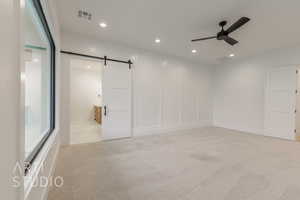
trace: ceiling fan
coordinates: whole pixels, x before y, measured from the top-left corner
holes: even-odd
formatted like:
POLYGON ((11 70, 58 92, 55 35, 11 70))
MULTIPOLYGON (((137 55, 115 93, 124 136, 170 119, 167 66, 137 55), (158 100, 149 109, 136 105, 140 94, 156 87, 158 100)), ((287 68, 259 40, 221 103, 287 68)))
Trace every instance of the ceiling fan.
POLYGON ((234 45, 238 43, 238 41, 230 37, 229 34, 233 32, 245 24, 249 21, 250 21, 250 19, 246 17, 241 17, 240 19, 233 24, 226 30, 224 30, 224 27, 227 23, 227 21, 221 21, 219 24, 219 25, 222 29, 216 36, 208 37, 198 39, 190 40, 193 42, 199 41, 212 39, 223 40, 229 44, 233 46, 234 45))

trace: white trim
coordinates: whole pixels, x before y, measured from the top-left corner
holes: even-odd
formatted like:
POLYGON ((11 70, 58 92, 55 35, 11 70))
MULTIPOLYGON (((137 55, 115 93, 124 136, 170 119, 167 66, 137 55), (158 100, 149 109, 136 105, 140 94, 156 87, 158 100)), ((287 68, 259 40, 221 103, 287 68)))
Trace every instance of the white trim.
POLYGON ((215 123, 214 124, 213 126, 219 128, 223 128, 227 129, 234 130, 247 133, 251 134, 260 135, 264 136, 264 130, 262 129, 255 129, 247 127, 239 127, 227 125, 215 123))
POLYGON ((56 158, 58 153, 59 145, 60 144, 54 145, 56 140, 57 138, 58 140, 58 131, 54 131, 45 144, 42 149, 33 163, 33 167, 24 178, 24 199, 26 200, 28 197, 33 187, 34 182, 36 181, 42 169, 44 163, 48 157, 50 150, 54 147, 56 147, 53 159, 52 160, 50 168, 50 172, 48 176, 51 176, 51 172, 52 174, 56 163, 56 158))
POLYGON ((246 134, 255 136, 259 136, 271 139, 280 140, 286 141, 299 143, 298 141, 294 140, 292 140, 284 138, 271 136, 265 135, 263 134, 263 130, 262 130, 258 132, 251 132, 243 130, 241 130, 234 128, 228 128, 220 126, 212 126, 215 128, 221 128, 230 130, 235 131, 241 132, 241 134, 246 134))
MULTIPOLYGON (((57 159, 60 147, 60 140, 57 145, 56 146, 56 147, 53 158, 52 159, 51 166, 49 166, 50 168, 48 176, 48 181, 50 177, 53 176, 54 173, 56 168, 57 159)), ((48 196, 49 189, 49 185, 46 189, 45 187, 45 191, 44 189, 41 196, 42 197, 41 200, 47 200, 48 196)))

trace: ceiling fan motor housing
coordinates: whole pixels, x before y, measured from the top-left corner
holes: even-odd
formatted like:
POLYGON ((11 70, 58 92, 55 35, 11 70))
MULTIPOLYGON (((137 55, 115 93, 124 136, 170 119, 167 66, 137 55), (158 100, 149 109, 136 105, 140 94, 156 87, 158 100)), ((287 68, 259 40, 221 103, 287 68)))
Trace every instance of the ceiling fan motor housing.
POLYGON ((221 21, 219 24, 219 26, 223 27, 222 28, 223 30, 223 28, 227 23, 227 21, 221 21))
POLYGON ((227 21, 221 21, 219 24, 220 27, 222 27, 222 30, 218 33, 217 34, 217 40, 224 40, 224 38, 228 36, 228 31, 227 33, 224 29, 224 27, 227 23, 227 21))

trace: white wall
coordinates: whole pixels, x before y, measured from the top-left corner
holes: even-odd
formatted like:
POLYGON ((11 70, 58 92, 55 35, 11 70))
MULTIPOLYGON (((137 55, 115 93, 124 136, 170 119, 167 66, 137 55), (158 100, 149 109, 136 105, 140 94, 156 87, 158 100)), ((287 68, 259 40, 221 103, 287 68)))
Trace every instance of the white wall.
POLYGON ((18 160, 20 160, 20 152, 21 141, 19 133, 20 133, 20 118, 19 120, 20 112, 20 66, 19 68, 20 60, 20 52, 19 48, 20 44, 19 33, 20 19, 19 21, 20 13, 20 2, 17 0, 0 0, 0 22, 1 26, 0 35, 0 44, 1 42, 0 55, 1 64, 0 71, 0 114, 0 125, 1 129, 0 140, 0 156, 1 160, 0 175, 0 189, 1 199, 16 200, 20 198, 22 188, 16 188, 12 187, 12 182, 13 168, 18 160), (10 23, 6 22, 9 18, 10 23))
POLYGON ((94 120, 94 105, 101 106, 101 95, 102 93, 101 88, 102 81, 101 83, 102 70, 103 64, 98 62, 93 62, 84 60, 76 59, 72 59, 70 65, 71 66, 70 73, 70 93, 71 117, 70 115, 71 124, 85 124, 89 122, 94 120))
MULTIPOLYGON (((197 127, 210 124, 211 122, 211 103, 212 99, 211 90, 211 78, 212 66, 189 62, 182 59, 166 55, 161 55, 139 49, 131 48, 87 38, 86 36, 82 36, 70 33, 62 33, 62 49, 85 54, 100 56, 106 55, 113 58, 125 60, 132 59, 134 63, 133 68, 133 124, 135 136, 162 132, 172 130, 197 127)), ((63 56, 64 69, 70 65, 70 58, 74 56, 64 55, 63 56)), ((66 105, 69 100, 69 97, 65 96, 64 101, 66 105)), ((63 76, 68 78, 67 69, 63 76)), ((68 141, 68 136, 66 135, 64 141, 68 141)))
POLYGON ((237 60, 233 59, 233 61, 220 65, 215 68, 214 85, 214 107, 213 111, 214 125, 216 126, 239 130, 259 134, 263 134, 264 124, 264 110, 265 92, 266 74, 269 69, 275 67, 280 67, 292 65, 298 66, 300 63, 300 47, 295 47, 293 48, 283 48, 279 50, 275 50, 241 60, 237 60))

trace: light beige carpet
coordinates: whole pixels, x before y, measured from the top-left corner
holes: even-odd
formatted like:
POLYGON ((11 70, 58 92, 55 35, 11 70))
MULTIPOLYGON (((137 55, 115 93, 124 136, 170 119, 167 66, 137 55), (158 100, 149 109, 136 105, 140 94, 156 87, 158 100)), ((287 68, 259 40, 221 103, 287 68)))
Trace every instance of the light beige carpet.
POLYGON ((300 200, 300 143, 252 135, 219 128, 204 128, 176 133, 107 142, 77 145, 62 149, 59 158, 56 174, 64 177, 65 182, 62 188, 52 188, 49 194, 49 200, 300 200))
POLYGON ((87 122, 76 123, 72 123, 70 127, 71 135, 71 144, 76 144, 89 143, 100 142, 101 140, 101 125, 96 122, 97 121, 85 121, 87 122))

